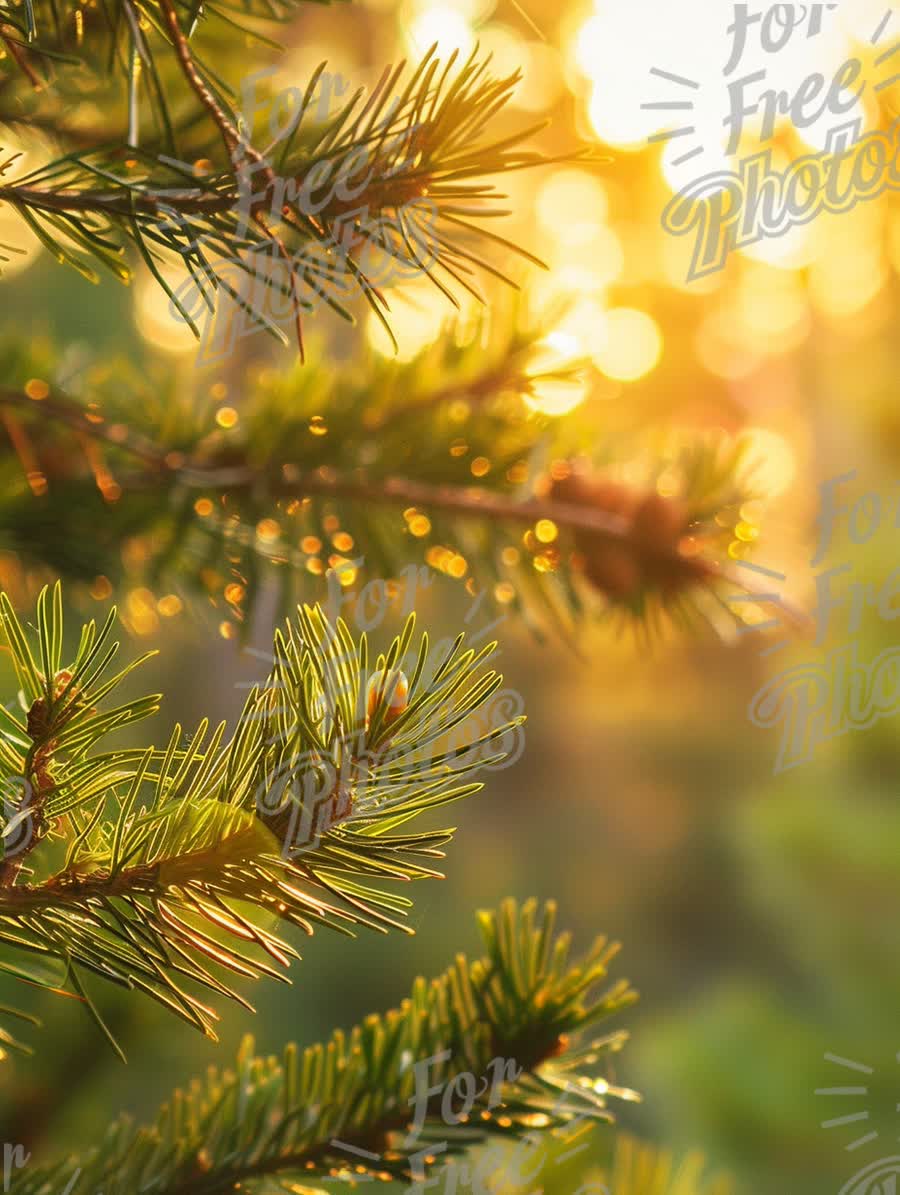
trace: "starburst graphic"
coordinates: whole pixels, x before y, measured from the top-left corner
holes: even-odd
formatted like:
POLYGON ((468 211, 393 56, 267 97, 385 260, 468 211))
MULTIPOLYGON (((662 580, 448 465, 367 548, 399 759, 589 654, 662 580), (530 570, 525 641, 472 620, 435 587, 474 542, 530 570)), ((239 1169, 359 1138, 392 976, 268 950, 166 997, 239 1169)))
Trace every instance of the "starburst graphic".
MULTIPOLYGON (((894 10, 887 8, 873 32, 861 38, 878 51, 873 60, 851 53, 844 23, 824 18, 838 3, 802 5, 774 4, 757 11, 744 4, 725 7, 735 16, 710 29, 700 45, 685 46, 685 61, 649 67, 653 91, 639 107, 649 120, 648 145, 663 145, 662 169, 674 197, 663 210, 662 227, 674 237, 694 233, 695 249, 687 275, 688 282, 723 268, 730 252, 768 240, 776 241, 812 222, 821 212, 840 213, 889 191, 892 185, 884 165, 871 181, 853 181, 848 197, 836 202, 831 179, 849 151, 877 154, 883 164, 893 157, 897 126, 889 134, 871 120, 874 98, 881 104, 900 80, 894 10), (785 123, 813 153, 794 151, 786 165, 774 138, 785 123), (766 187, 779 198, 762 205, 759 172, 766 187)), ((773 253, 790 256, 796 237, 773 253)))
MULTIPOLYGON (((869 1087, 855 1084, 816 1089, 815 1094, 819 1096, 835 1097, 844 1100, 851 1098, 861 1099, 869 1096, 869 1087)), ((821 1127, 829 1129, 861 1124, 870 1120, 870 1111, 866 1109, 837 1116, 821 1122, 821 1127)), ((874 1074, 874 1069, 862 1063, 831 1054, 827 1052, 824 1056, 825 1061, 849 1071, 857 1075, 870 1076, 874 1074)), ((852 1141, 843 1148, 851 1153, 878 1138, 879 1134, 877 1130, 870 1130, 852 1141)))
MULTIPOLYGON (((685 92, 691 92, 698 97, 705 90, 703 83, 696 79, 670 69, 652 66, 649 73, 653 77, 678 88, 678 98, 666 99, 655 99, 641 104, 641 110, 649 112, 695 112, 699 106, 697 100, 686 97, 685 92)), ((699 122, 689 123, 656 131, 648 137, 648 145, 667 143, 697 134, 699 122)), ((887 9, 870 40, 872 46, 877 47, 888 32, 896 13, 891 9, 887 9)), ((704 154, 708 147, 701 142, 673 160, 671 166, 678 167, 704 154)), ((900 39, 875 59, 875 66, 879 69, 892 62, 900 49, 900 39)), ((900 79, 900 71, 872 85, 874 91, 879 94, 893 87, 900 79)), ((837 8, 836 3, 826 6, 832 9, 837 8)))
MULTIPOLYGON (((649 102, 641 105, 643 111, 693 111, 695 106, 693 99, 649 102)), ((695 80, 663 70, 657 67, 652 67, 650 74, 682 87, 697 91, 701 90, 701 84, 695 80)), ((693 124, 653 134, 648 139, 650 144, 665 142, 681 137, 696 134, 696 128, 693 124)), ((674 160, 673 165, 678 166, 704 153, 704 146, 701 144, 674 160)))

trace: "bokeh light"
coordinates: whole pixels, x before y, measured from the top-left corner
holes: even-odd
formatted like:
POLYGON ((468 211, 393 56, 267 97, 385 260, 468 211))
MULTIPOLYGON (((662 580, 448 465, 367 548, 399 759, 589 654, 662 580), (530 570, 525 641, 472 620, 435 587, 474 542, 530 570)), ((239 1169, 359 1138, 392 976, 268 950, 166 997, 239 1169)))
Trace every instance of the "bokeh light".
POLYGON ((549 234, 565 244, 578 244, 591 237, 595 229, 607 219, 609 205, 607 193, 601 181, 584 170, 571 168, 556 171, 542 184, 538 192, 536 210, 541 225, 549 234))
POLYGON ((366 319, 366 336, 371 346, 381 355, 403 361, 409 361, 438 338, 440 327, 454 321, 459 322, 456 331, 459 339, 465 339, 467 327, 478 313, 478 305, 467 293, 457 293, 459 309, 454 308, 446 296, 427 278, 420 278, 392 290, 388 294, 390 326, 397 343, 396 349, 382 322, 372 311, 366 319))
POLYGON ((621 307, 609 311, 606 316, 606 334, 603 341, 592 354, 597 366, 609 377, 619 381, 634 381, 651 372, 659 362, 663 349, 663 337, 659 325, 648 313, 639 310, 621 307))
POLYGON ((550 415, 563 415, 571 412, 585 400, 589 391, 588 382, 581 376, 571 379, 538 376, 544 373, 549 374, 557 370, 563 370, 583 355, 583 347, 578 337, 570 331, 556 330, 544 337, 532 358, 529 372, 536 378, 530 394, 526 396, 526 403, 532 409, 550 415))
MULTIPOLYGON (((134 290, 134 300, 136 325, 142 337, 156 348, 168 354, 179 355, 198 352, 198 341, 187 323, 173 307, 169 297, 151 274, 143 273, 138 277, 134 290)), ((183 271, 171 266, 161 268, 160 272, 176 294, 184 283, 183 271)))
POLYGON ((402 24, 403 32, 411 50, 420 57, 436 42, 439 54, 445 57, 455 52, 466 58, 471 52, 475 43, 475 36, 471 23, 471 15, 466 5, 452 4, 445 2, 429 4, 412 4, 407 6, 405 19, 402 24))

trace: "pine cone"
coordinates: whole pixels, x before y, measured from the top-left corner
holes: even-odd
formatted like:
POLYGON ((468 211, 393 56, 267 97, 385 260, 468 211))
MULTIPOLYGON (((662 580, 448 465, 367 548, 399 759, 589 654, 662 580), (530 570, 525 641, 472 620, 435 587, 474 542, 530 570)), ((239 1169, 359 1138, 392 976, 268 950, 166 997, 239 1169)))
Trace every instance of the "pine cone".
POLYGON ((679 543, 688 526, 688 512, 680 499, 663 497, 654 492, 642 494, 620 483, 606 479, 593 479, 575 473, 554 483, 550 495, 552 500, 604 512, 625 521, 626 537, 622 538, 600 531, 576 528, 574 536, 580 567, 590 583, 613 601, 626 601, 636 597, 643 588, 654 587, 669 595, 697 576, 697 565, 679 555, 679 543))

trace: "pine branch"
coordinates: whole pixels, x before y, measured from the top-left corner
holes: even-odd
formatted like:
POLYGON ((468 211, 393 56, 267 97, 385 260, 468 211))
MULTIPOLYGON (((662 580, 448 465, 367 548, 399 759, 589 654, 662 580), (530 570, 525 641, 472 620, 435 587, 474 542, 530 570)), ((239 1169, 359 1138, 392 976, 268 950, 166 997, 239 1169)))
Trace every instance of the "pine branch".
MULTIPOLYGON (((21 422, 22 467, 38 500, 26 491, 7 513, 8 546, 29 557, 38 538, 50 552, 50 566, 92 578, 107 569, 103 527, 112 543, 140 533, 153 548, 152 565, 137 583, 166 586, 174 575, 207 576, 214 600, 230 581, 235 617, 247 627, 268 559, 281 566, 285 604, 322 590, 309 568, 353 567, 362 585, 367 574, 393 578, 417 558, 455 577, 471 575, 474 584, 539 627, 548 621, 565 631, 592 610, 614 612, 646 626, 660 616, 733 627, 741 607, 725 603, 730 592, 750 592, 745 579, 721 562, 754 489, 741 444, 723 438, 672 436, 661 454, 659 434, 602 433, 602 403, 556 420, 528 409, 544 384, 590 380, 589 364, 564 361, 551 372, 543 363, 543 330, 525 324, 518 314, 470 329, 466 339, 443 337, 414 361, 399 363, 369 358, 337 379, 324 366, 310 366, 250 384, 225 431, 215 423, 215 402, 184 388, 175 374, 147 380, 124 364, 94 378, 87 370, 77 398, 46 383, 47 398, 33 402, 22 389, 6 388, 0 400, 21 422), (96 460, 65 450, 64 431, 55 422, 99 443, 96 460), (645 483, 622 482, 607 464, 647 460, 645 483), (70 564, 71 544, 98 543, 96 566, 80 552, 70 564), (582 449, 600 440, 604 456, 595 465, 582 449), (340 527, 336 555, 323 546, 340 527), (128 402, 123 401, 123 376, 134 384, 128 402)), ((22 380, 41 376, 39 363, 18 362, 14 370, 22 380)))
POLYGON ((162 0, 163 18, 186 77, 225 144, 230 161, 204 178, 196 178, 193 168, 149 147, 77 150, 27 175, 0 184, 0 203, 7 201, 55 256, 95 282, 102 268, 127 281, 126 246, 132 244, 169 293, 185 321, 200 335, 198 322, 227 295, 253 325, 285 341, 282 325, 296 325, 300 314, 323 304, 345 319, 352 319, 348 304, 361 297, 389 330, 384 288, 407 276, 426 276, 453 301, 453 287, 480 297, 475 280, 479 269, 516 285, 482 250, 491 245, 538 263, 538 259, 490 231, 482 221, 506 213, 496 205, 502 197, 486 178, 555 160, 519 147, 534 129, 489 141, 491 127, 509 100, 519 76, 492 80, 474 55, 453 73, 454 55, 442 69, 431 51, 402 86, 404 64, 386 71, 362 107, 360 90, 323 127, 310 116, 310 93, 325 64, 312 77, 297 124, 279 148, 277 167, 238 132, 235 118, 214 95, 197 66, 172 3, 162 0), (183 270, 184 285, 173 291, 163 280, 158 264, 169 259, 183 270))
POLYGON ((251 1005, 219 977, 222 971, 249 978, 276 976, 297 952, 269 928, 277 920, 312 933, 316 924, 350 934, 354 926, 412 932, 401 920, 412 902, 379 886, 440 875, 432 868, 453 831, 397 832, 418 815, 479 791, 473 773, 504 758, 503 742, 523 719, 474 733, 470 718, 500 687, 500 675, 480 668, 495 648, 463 651, 463 635, 443 654, 430 653, 427 635, 413 648, 414 616, 371 670, 365 636, 355 643, 342 623, 333 626, 316 610, 306 608, 275 637, 273 669, 265 684, 251 690, 234 735, 202 722, 185 748, 177 725, 165 747, 100 753, 94 749, 104 735, 156 711, 158 697, 140 698, 108 711, 103 701, 136 665, 132 664, 110 680, 100 680, 118 648, 109 642, 114 610, 99 633, 88 623, 73 664, 60 669, 63 638, 61 596, 57 585, 51 606, 46 590, 39 600, 35 651, 3 594, 3 628, 28 711, 25 720, 1 708, 0 763, 8 777, 21 777, 33 798, 4 813, 6 854, 0 898, 0 941, 12 959, 0 969, 55 988, 70 986, 93 1009, 81 977, 83 971, 152 997, 211 1037, 216 1014, 192 992, 197 986, 251 1005), (67 845, 64 867, 25 883, 23 861, 46 873, 44 841, 67 845), (394 691, 404 666, 411 676, 399 705, 394 691), (41 957, 40 974, 21 961, 21 951, 41 957), (265 915, 248 921, 243 904, 265 915), (48 960, 62 967, 45 977, 48 960))
POLYGON ((369 1018, 346 1035, 338 1030, 328 1043, 300 1051, 288 1045, 281 1059, 253 1057, 251 1040, 244 1041, 233 1070, 213 1071, 162 1107, 155 1124, 136 1129, 125 1119, 114 1124, 98 1147, 52 1166, 22 1169, 12 1178, 11 1195, 42 1195, 71 1183, 70 1195, 123 1194, 142 1188, 169 1195, 221 1195, 241 1184, 261 1193, 292 1181, 306 1183, 328 1178, 422 1180, 438 1156, 452 1157, 488 1140, 519 1140, 538 1129, 563 1136, 573 1120, 610 1121, 608 1098, 636 1098, 633 1093, 583 1072, 622 1047, 626 1035, 620 1032, 574 1047, 570 1037, 629 1007, 636 995, 623 980, 594 996, 617 949, 599 938, 582 963, 567 963, 568 935, 553 939, 555 907, 548 904, 536 925, 536 901, 520 908, 508 901, 498 912, 478 916, 488 955, 473 964, 460 955, 451 969, 430 984, 420 979, 398 1010, 369 1018), (481 1091, 470 1105, 468 1075, 481 1091))

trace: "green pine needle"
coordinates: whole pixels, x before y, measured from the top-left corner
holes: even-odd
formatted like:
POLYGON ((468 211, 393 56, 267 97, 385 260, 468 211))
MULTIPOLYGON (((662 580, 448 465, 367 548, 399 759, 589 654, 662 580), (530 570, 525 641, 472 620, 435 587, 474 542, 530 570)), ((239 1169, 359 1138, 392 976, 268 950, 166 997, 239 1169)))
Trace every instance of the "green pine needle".
POLYGON ((538 916, 536 901, 518 907, 512 902, 480 918, 487 956, 471 964, 460 954, 452 968, 429 984, 420 978, 398 1010, 371 1016, 347 1034, 338 1030, 327 1043, 301 1050, 289 1044, 280 1058, 254 1056, 252 1039, 245 1040, 231 1069, 210 1071, 162 1106, 155 1123, 136 1129, 127 1118, 115 1122, 97 1146, 53 1165, 27 1167, 13 1174, 10 1195, 45 1195, 65 1189, 72 1195, 130 1195, 141 1189, 160 1195, 225 1195, 239 1184, 261 1195, 331 1178, 359 1181, 370 1178, 422 1181, 434 1164, 492 1140, 515 1141, 539 1131, 565 1139, 577 1123, 611 1122, 610 1098, 638 1098, 595 1072, 622 1047, 627 1035, 620 1031, 573 1045, 572 1036, 626 1009, 637 996, 623 980, 597 994, 616 949, 601 939, 581 962, 571 965, 552 939, 553 905, 538 916))
POLYGON ((150 996, 211 1037, 217 1017, 197 994, 198 987, 248 1004, 227 978, 279 977, 297 952, 274 927, 294 925, 310 935, 317 924, 351 935, 355 927, 413 932, 403 919, 413 903, 390 886, 439 875, 434 866, 453 831, 408 832, 407 823, 426 812, 480 791, 474 772, 505 757, 501 742, 523 719, 465 737, 465 724, 501 683, 499 675, 483 668, 494 647, 466 651, 462 635, 448 652, 430 652, 426 635, 414 646, 414 616, 375 667, 383 673, 418 660, 404 711, 389 713, 383 687, 373 693, 366 636, 354 641, 343 623, 331 624, 317 608, 300 608, 297 619, 276 634, 273 670, 265 683, 251 690, 233 735, 202 722, 185 748, 179 726, 163 748, 97 751, 100 739, 156 710, 158 698, 138 698, 107 711, 104 701, 137 662, 107 681, 103 675, 116 650, 109 642, 112 614, 100 632, 89 622, 72 665, 59 671, 63 641, 59 586, 40 595, 33 647, 7 599, 2 596, 3 627, 28 712, 20 717, 7 713, 1 758, 8 777, 29 778, 31 838, 0 865, 0 945, 15 963, 21 953, 62 962, 74 989, 92 1010, 83 977, 87 973, 150 996), (67 850, 62 870, 47 870, 59 840, 67 850), (448 734, 462 725, 449 752, 448 734))

